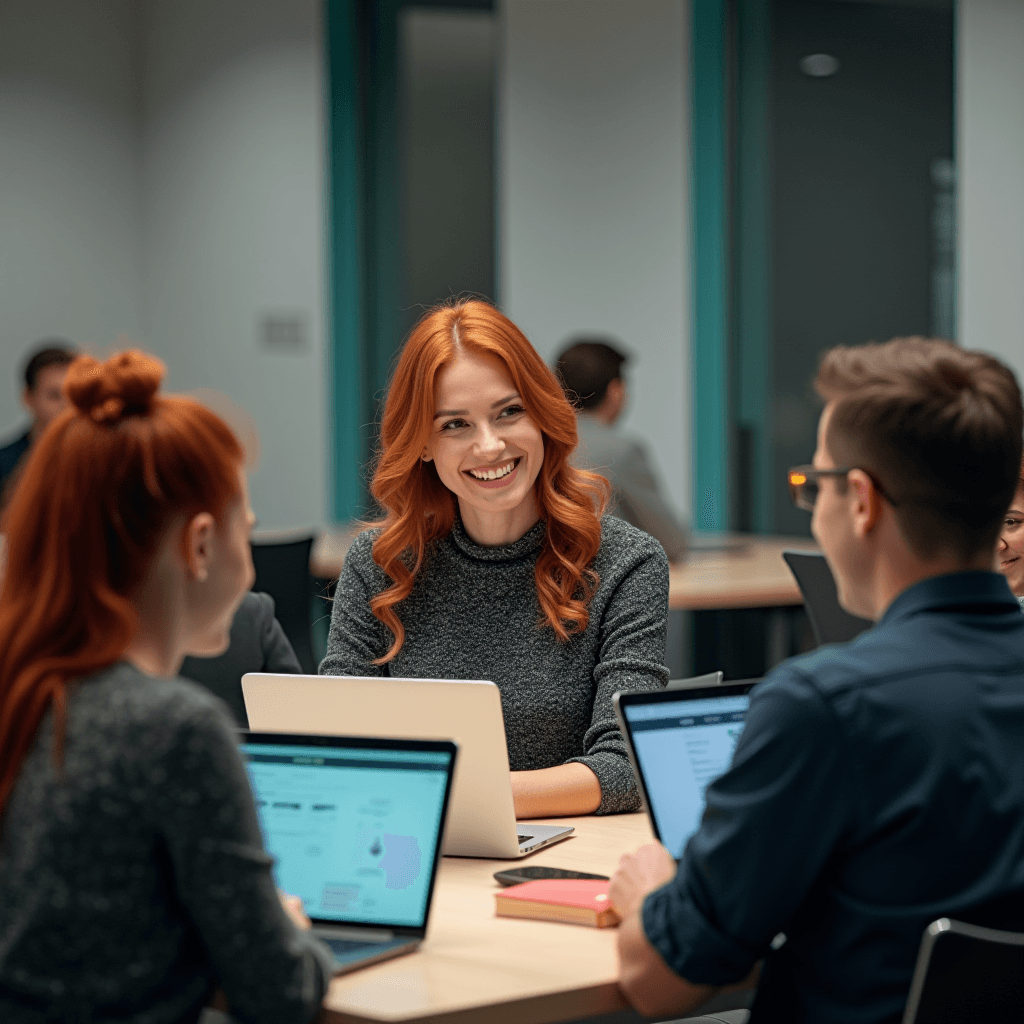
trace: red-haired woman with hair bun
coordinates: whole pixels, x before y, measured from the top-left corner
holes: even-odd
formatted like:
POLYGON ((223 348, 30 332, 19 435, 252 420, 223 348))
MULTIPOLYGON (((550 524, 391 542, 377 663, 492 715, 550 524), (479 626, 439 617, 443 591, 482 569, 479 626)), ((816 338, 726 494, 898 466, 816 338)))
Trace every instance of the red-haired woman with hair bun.
POLYGON ((668 680, 664 663, 669 567, 661 546, 644 532, 603 513, 607 488, 604 478, 573 468, 568 460, 577 443, 576 417, 558 382, 516 325, 489 303, 471 299, 428 310, 409 336, 394 372, 386 400, 372 494, 387 515, 381 523, 361 534, 350 549, 338 584, 323 675, 491 679, 501 690, 516 812, 519 818, 635 810, 640 800, 610 699, 615 691, 656 688, 668 680))
POLYGON ((229 711, 208 692, 175 676, 186 654, 211 655, 225 651, 232 618, 254 577, 248 537, 251 525, 240 444, 222 420, 193 400, 157 394, 164 366, 151 357, 130 350, 101 363, 83 355, 71 365, 64 386, 70 404, 35 444, 5 516, 7 565, 0 591, 0 985, 0 1020, 7 1024, 115 1020, 123 1024, 194 1023, 217 987, 240 1022, 307 1022, 316 1015, 331 974, 332 954, 310 935, 298 901, 277 894, 229 711))

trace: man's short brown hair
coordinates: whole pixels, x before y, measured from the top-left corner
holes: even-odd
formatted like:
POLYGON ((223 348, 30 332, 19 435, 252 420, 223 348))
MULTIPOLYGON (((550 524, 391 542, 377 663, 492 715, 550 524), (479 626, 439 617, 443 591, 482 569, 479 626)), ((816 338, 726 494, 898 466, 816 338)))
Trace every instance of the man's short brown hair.
POLYGON ((923 559, 950 552, 966 562, 994 545, 1002 520, 1015 493, 1021 469, 1024 417, 1019 386, 1012 372, 996 358, 980 352, 965 350, 946 342, 910 336, 881 344, 836 348, 824 353, 815 382, 816 391, 833 408, 824 443, 837 465, 862 468, 876 480, 893 505, 898 523, 911 549, 923 559))

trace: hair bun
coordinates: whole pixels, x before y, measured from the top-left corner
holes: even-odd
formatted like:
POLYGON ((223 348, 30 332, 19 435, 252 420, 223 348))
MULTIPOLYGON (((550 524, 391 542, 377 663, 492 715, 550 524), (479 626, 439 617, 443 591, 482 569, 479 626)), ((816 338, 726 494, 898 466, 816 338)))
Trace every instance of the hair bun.
POLYGON ((69 368, 64 387, 67 396, 79 412, 101 424, 114 424, 127 415, 148 413, 167 369, 161 361, 138 350, 128 350, 114 355, 102 363, 90 356, 80 356, 69 368))

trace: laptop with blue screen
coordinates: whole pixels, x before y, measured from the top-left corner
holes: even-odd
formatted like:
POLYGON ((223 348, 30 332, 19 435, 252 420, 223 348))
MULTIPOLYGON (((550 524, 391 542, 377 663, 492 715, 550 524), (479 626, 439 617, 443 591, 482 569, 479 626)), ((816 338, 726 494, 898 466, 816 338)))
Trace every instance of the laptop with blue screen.
POLYGON ((425 935, 456 757, 456 744, 449 742, 241 732, 241 750, 247 764, 266 849, 275 858, 274 877, 278 889, 300 897, 314 933, 333 950, 337 974, 414 950, 425 935))
POLYGON ((704 810, 706 787, 727 770, 744 724, 751 689, 761 680, 749 680, 708 687, 615 694, 612 700, 656 838, 679 860, 690 837, 698 830, 704 810))

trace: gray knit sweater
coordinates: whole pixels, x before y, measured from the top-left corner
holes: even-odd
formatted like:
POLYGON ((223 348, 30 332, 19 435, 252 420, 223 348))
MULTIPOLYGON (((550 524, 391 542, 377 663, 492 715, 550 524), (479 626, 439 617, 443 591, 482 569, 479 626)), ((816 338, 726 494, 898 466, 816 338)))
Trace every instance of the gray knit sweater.
POLYGON ((661 546, 648 535, 615 517, 603 518, 601 547, 593 565, 601 580, 591 603, 588 629, 562 644, 549 626, 537 626, 541 615, 533 574, 546 529, 542 521, 512 545, 485 548, 471 541, 458 520, 451 533, 433 546, 409 596, 396 609, 406 630, 405 643, 395 659, 382 667, 371 662, 387 652, 394 637, 370 611, 369 599, 389 586, 389 579, 371 558, 376 529, 360 534, 347 555, 335 597, 327 654, 319 669, 321 674, 491 680, 500 688, 511 770, 529 770, 578 761, 595 771, 603 795, 598 813, 630 811, 640 806, 636 784, 612 707, 613 692, 653 689, 666 684, 668 673, 664 666, 668 589, 668 563, 661 546))
POLYGON ((243 1024, 298 1024, 314 1018, 330 979, 333 958, 325 946, 293 926, 280 905, 272 879, 270 857, 264 852, 251 790, 227 707, 205 690, 183 680, 150 678, 123 662, 74 686, 70 692, 62 766, 54 769, 52 718, 45 717, 0 823, 0 1020, 5 1024, 182 1024, 196 1020, 215 986, 225 992, 235 1019, 243 1024))

